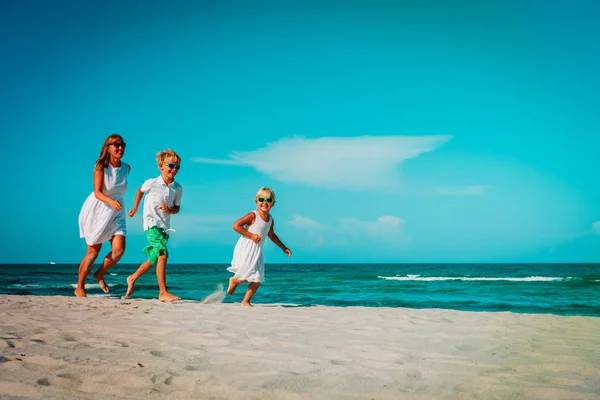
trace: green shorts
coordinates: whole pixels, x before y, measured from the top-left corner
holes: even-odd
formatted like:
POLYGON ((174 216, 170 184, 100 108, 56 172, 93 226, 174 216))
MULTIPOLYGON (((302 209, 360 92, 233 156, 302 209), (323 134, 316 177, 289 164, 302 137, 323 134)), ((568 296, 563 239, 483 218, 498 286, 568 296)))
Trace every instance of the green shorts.
POLYGON ((154 226, 145 231, 146 237, 150 244, 143 249, 143 252, 147 255, 148 259, 153 265, 157 262, 159 255, 163 254, 168 256, 168 250, 166 245, 169 239, 169 236, 163 229, 156 226, 154 226))

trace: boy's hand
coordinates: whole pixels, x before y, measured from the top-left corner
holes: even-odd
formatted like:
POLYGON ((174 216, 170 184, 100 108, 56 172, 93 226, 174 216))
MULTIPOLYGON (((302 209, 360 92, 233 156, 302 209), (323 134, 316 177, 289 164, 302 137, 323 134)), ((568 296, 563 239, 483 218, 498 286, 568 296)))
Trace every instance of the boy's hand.
POLYGON ((288 257, 289 258, 292 254, 291 250, 287 248, 286 248, 283 250, 284 252, 288 257))
POLYGON ((128 214, 131 218, 132 217, 136 214, 137 210, 137 208, 134 208, 132 209, 128 212, 128 214))
POLYGON ((258 234, 251 234, 253 235, 249 238, 255 243, 259 243, 261 238, 258 234))
POLYGON ((167 204, 162 203, 159 207, 160 210, 166 213, 169 213, 170 209, 167 204))

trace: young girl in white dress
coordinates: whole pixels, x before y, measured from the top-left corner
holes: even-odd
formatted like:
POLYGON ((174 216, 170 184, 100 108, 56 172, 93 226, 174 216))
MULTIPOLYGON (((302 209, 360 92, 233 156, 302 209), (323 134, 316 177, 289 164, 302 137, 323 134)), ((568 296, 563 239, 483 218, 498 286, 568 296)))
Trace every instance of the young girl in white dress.
POLYGON ((125 249, 126 221, 123 197, 128 187, 127 178, 130 171, 130 166, 121 160, 124 154, 126 144, 121 136, 117 134, 111 134, 105 140, 94 168, 94 190, 85 201, 79 215, 80 238, 85 238, 87 246, 87 252, 79 267, 77 287, 74 292, 77 297, 86 297, 85 283, 104 241, 111 241, 111 251, 105 257, 101 266, 93 275, 98 282, 102 290, 107 293, 109 290, 103 275, 121 259, 125 249))
POLYGON ((250 283, 241 305, 252 306, 250 301, 260 285, 264 280, 264 264, 262 248, 267 237, 283 250, 289 258, 292 253, 280 240, 274 231, 274 223, 270 211, 275 204, 275 194, 270 188, 262 188, 257 192, 255 201, 258 209, 251 212, 236 221, 233 225, 233 229, 241 235, 234 249, 233 259, 228 271, 233 272, 234 276, 230 278, 227 293, 233 295, 238 285, 246 282, 250 283))

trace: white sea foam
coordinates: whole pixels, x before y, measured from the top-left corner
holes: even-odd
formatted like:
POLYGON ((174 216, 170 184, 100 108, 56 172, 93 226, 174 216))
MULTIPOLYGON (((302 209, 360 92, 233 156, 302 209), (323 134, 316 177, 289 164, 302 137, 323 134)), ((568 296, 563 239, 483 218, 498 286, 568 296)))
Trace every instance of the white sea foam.
MULTIPOLYGON (((86 283, 85 287, 87 288, 85 289, 94 288, 100 288, 100 285, 97 283, 86 283)), ((109 287, 112 287, 116 285, 116 283, 107 283, 108 288, 109 287)), ((73 289, 77 288, 77 284, 75 283, 70 284, 70 285, 73 289)))
POLYGON ((38 284, 13 284, 8 286, 10 288, 16 288, 20 289, 29 288, 40 288, 44 287, 38 284))
POLYGON ((536 276, 524 277, 438 277, 414 275, 409 275, 405 276, 378 276, 378 278, 387 280, 408 281, 503 281, 526 282, 538 282, 542 281, 546 282, 555 281, 564 281, 572 278, 536 276))

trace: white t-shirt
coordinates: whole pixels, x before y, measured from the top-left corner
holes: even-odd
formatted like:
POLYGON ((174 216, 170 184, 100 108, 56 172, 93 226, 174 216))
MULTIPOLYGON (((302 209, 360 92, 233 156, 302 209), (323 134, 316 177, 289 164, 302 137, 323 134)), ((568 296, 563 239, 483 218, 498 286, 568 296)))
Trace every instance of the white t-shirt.
POLYGON ((141 187, 141 191, 145 193, 143 209, 143 227, 145 231, 154 226, 156 226, 165 230, 170 228, 170 214, 164 212, 159 209, 161 204, 167 204, 170 208, 176 206, 180 206, 182 191, 182 186, 178 183, 174 181, 168 186, 160 175, 159 177, 146 180, 141 187))

